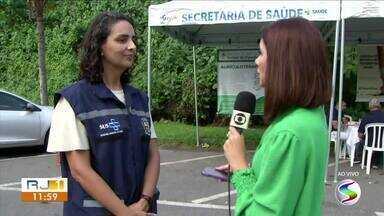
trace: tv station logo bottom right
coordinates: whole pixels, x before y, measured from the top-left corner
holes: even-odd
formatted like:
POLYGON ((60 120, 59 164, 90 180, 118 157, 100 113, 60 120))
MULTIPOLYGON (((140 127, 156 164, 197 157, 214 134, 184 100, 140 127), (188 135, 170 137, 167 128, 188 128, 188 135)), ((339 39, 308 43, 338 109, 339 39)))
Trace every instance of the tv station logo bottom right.
POLYGON ((337 185, 335 191, 335 196, 339 203, 343 205, 347 205, 348 206, 356 204, 359 200, 361 196, 361 189, 359 184, 355 181, 351 179, 347 179, 340 181, 337 185))

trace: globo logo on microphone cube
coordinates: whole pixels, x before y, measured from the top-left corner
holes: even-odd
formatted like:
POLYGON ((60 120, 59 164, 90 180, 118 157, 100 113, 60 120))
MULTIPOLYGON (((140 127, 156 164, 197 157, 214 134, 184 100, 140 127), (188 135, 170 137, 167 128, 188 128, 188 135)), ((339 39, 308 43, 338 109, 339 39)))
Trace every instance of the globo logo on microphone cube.
POLYGON ((251 113, 249 113, 236 110, 233 110, 233 113, 231 119, 230 126, 236 127, 238 128, 247 129, 248 127, 249 122, 251 113))
POLYGON ((245 124, 246 120, 246 118, 244 114, 240 113, 239 113, 234 116, 234 120, 236 124, 241 125, 245 124))

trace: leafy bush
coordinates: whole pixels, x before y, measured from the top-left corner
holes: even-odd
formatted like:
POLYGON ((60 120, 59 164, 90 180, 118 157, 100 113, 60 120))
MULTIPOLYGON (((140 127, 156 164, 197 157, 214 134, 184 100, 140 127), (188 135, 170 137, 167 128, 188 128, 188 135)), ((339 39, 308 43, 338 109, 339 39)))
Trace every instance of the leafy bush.
MULTIPOLYGON (((45 13, 46 63, 48 78, 48 92, 50 104, 52 104, 54 93, 62 88, 78 79, 78 60, 77 55, 78 47, 89 24, 96 15, 103 11, 118 11, 129 14, 134 20, 135 30, 138 37, 138 59, 133 78, 132 84, 144 90, 147 90, 147 11, 150 1, 132 1, 121 0, 117 1, 97 0, 93 1, 48 1, 45 13)), ((0 88, 22 95, 36 102, 39 102, 37 47, 37 35, 34 21, 29 15, 28 8, 25 1, 2 1, 0 8, 0 27, 5 30, 0 33, 1 44, 0 57, 0 88)), ((194 122, 194 97, 192 47, 181 43, 159 32, 153 32, 152 36, 153 62, 152 82, 153 112, 154 118, 165 118, 190 122, 194 122)), ((217 95, 215 87, 217 54, 215 49, 203 48, 196 48, 199 110, 200 121, 209 122, 215 117, 217 95)), ((152 1, 151 4, 160 3, 165 1, 152 1)))
MULTIPOLYGON (((52 105, 54 93, 78 79, 78 62, 77 54, 79 45, 90 21, 98 14, 103 11, 118 11, 129 14, 134 21, 135 29, 138 40, 138 57, 136 66, 133 72, 132 84, 143 90, 147 90, 147 31, 148 5, 165 2, 165 0, 145 0, 141 1, 133 0, 118 0, 114 1, 102 0, 84 1, 86 0, 72 1, 68 0, 62 1, 48 0, 45 12, 46 62, 49 101, 52 105)), ((36 102, 39 100, 37 40, 36 25, 29 11, 25 0, 1 0, 0 5, 0 54, 0 88, 19 94, 36 102)), ((192 46, 177 41, 160 32, 154 31, 152 35, 152 110, 155 120, 161 118, 186 122, 194 122, 194 94, 192 46)), ((217 77, 217 63, 218 59, 217 50, 212 48, 196 47, 197 86, 198 90, 198 105, 200 124, 211 123, 216 116, 217 91, 216 87, 217 77)), ((347 100, 352 99, 356 88, 356 65, 353 61, 354 51, 351 60, 346 67, 346 84, 344 89, 347 100)), ((350 104, 354 102, 346 101, 350 104)))

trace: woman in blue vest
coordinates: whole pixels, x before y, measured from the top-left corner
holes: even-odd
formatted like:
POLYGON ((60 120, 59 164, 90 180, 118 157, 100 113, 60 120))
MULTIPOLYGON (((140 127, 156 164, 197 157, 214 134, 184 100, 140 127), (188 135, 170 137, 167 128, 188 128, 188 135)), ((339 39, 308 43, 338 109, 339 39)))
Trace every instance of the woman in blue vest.
POLYGON ((64 203, 63 216, 105 215, 149 215, 149 212, 156 212, 155 189, 159 175, 159 151, 154 141, 156 137, 153 127, 146 94, 128 84, 136 53, 135 33, 133 24, 129 18, 121 14, 109 12, 104 12, 95 18, 85 36, 82 44, 80 69, 81 73, 81 80, 62 90, 55 95, 55 108, 52 119, 48 148, 47 152, 60 152, 62 177, 68 178, 68 202, 64 203))

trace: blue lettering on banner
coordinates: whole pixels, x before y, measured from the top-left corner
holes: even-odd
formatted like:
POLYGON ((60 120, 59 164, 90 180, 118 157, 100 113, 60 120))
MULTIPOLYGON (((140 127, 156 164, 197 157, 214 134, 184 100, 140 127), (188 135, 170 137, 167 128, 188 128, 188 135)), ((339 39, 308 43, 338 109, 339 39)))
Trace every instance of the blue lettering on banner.
POLYGON ((227 18, 224 12, 221 12, 220 15, 220 19, 218 20, 225 20, 226 22, 227 18))
POLYGON ((271 19, 275 20, 276 19, 284 19, 296 17, 302 17, 303 15, 303 9, 278 9, 272 10, 268 9, 270 10, 266 10, 266 19, 271 19))
MULTIPOLYGON (((187 14, 182 14, 182 21, 183 23, 187 21, 187 14)), ((164 16, 164 15, 163 14, 163 16, 164 16)))
POLYGON ((192 14, 189 14, 188 17, 189 20, 194 19, 196 20, 197 18, 195 13, 194 17, 193 18, 192 14))
POLYGON ((181 17, 183 21, 187 21, 189 19, 184 15, 187 14, 182 12, 185 11, 191 11, 187 9, 177 9, 175 10, 169 11, 166 13, 161 15, 160 18, 160 22, 161 24, 165 24, 172 23, 174 21, 179 19, 179 14, 182 14, 182 17, 181 17))
MULTIPOLYGON (((226 11, 228 12, 220 11, 208 11, 210 12, 189 13, 182 14, 182 23, 204 22, 223 21, 227 21, 227 20, 231 21, 242 20, 247 20, 248 17, 247 17, 243 11, 226 11)), ((257 17, 255 16, 259 17, 261 16, 261 12, 256 12, 254 16, 252 13, 252 16, 257 17)))
POLYGON ((234 14, 232 12, 228 12, 227 14, 228 20, 234 20, 233 17, 234 14))
POLYGON ((219 12, 220 11, 216 11, 214 12, 215 16, 215 20, 218 20, 219 12))
POLYGON ((163 15, 160 17, 161 23, 165 23, 169 22, 169 20, 167 16, 165 15, 163 15))
POLYGON ((207 21, 206 18, 206 13, 204 12, 202 13, 201 14, 201 20, 203 21, 207 21))
MULTIPOLYGON (((182 14, 181 19, 182 23, 208 22, 227 21, 235 21, 258 20, 274 20, 291 18, 296 17, 303 17, 304 15, 319 14, 326 14, 328 13, 327 9, 322 8, 314 9, 290 8, 284 8, 263 10, 259 9, 242 11, 205 11, 194 13, 186 13, 182 14)), ((164 15, 161 19, 172 19, 175 17, 168 17, 164 15)))
POLYGON ((209 21, 213 21, 213 12, 209 12, 208 15, 208 19, 209 21))
POLYGON ((256 19, 257 20, 261 20, 262 18, 262 11, 260 10, 250 10, 249 13, 249 19, 252 20, 256 19))
POLYGON ((303 15, 303 9, 297 9, 297 17, 302 17, 303 15))
POLYGON ((316 10, 312 10, 312 13, 315 14, 327 14, 327 9, 318 9, 316 10))
POLYGON ((242 19, 240 20, 245 20, 244 14, 241 10, 238 17, 238 20, 242 19))

